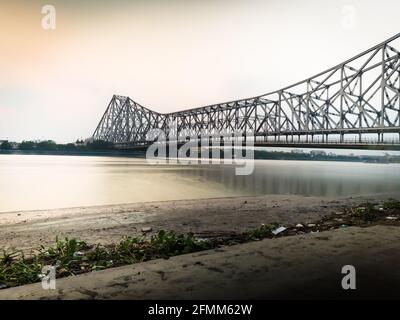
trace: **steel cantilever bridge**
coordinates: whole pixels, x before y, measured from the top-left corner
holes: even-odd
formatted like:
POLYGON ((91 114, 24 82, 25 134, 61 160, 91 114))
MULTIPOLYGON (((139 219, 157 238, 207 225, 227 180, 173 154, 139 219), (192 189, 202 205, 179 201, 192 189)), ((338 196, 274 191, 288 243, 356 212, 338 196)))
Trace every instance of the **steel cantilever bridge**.
POLYGON ((168 133, 172 124, 179 133, 189 131, 192 137, 208 135, 213 138, 223 133, 225 134, 217 139, 224 139, 238 132, 243 140, 250 139, 257 145, 268 145, 291 146, 307 145, 344 148, 369 146, 395 148, 399 148, 400 126, 400 33, 393 37, 336 66, 307 79, 274 92, 255 97, 222 103, 165 114, 159 113, 144 107, 129 97, 114 95, 111 100, 93 135, 93 139, 111 142, 120 147, 125 148, 149 145, 146 134, 153 129, 160 129, 168 133))

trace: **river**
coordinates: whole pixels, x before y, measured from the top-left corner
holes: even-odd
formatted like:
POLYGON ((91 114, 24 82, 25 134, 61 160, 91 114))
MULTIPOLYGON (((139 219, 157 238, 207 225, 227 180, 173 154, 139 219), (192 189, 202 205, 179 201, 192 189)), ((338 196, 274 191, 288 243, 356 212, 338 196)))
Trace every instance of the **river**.
POLYGON ((336 162, 256 160, 253 174, 246 176, 236 176, 232 165, 150 165, 143 159, 119 157, 59 156, 27 155, 0 155, 0 212, 111 204, 168 200, 225 197, 248 195, 273 194, 293 194, 311 196, 344 196, 370 194, 389 192, 400 192, 400 164, 383 164, 336 162))

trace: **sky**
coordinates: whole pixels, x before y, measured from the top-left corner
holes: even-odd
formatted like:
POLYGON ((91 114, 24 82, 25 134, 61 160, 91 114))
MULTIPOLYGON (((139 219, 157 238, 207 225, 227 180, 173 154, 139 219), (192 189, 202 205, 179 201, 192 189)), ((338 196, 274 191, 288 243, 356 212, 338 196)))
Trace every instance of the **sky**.
POLYGON ((0 0, 0 138, 16 141, 39 139, 50 139, 63 143, 91 136, 113 94, 125 95, 145 106, 159 112, 169 112, 264 94, 304 79, 339 63, 400 32, 398 16, 400 5, 399 0, 263 0, 206 0, 134 1, 16 0, 10 1, 0 0), (49 16, 41 11, 44 5, 52 5, 55 9, 55 29, 43 28, 42 20, 49 16))

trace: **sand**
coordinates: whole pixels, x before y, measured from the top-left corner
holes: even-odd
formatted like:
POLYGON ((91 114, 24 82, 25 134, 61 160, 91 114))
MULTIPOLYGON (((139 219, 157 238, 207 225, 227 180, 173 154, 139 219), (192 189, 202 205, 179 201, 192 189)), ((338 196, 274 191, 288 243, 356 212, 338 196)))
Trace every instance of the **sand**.
POLYGON ((28 253, 32 249, 53 244, 56 236, 65 237, 74 237, 92 244, 109 244, 118 241, 125 236, 141 234, 142 227, 152 227, 152 233, 162 229, 180 232, 192 232, 201 237, 208 237, 232 234, 259 227, 263 223, 277 222, 281 225, 312 222, 324 215, 340 211, 343 206, 354 205, 367 200, 376 201, 390 197, 400 198, 400 195, 386 194, 378 196, 348 197, 339 199, 295 196, 296 195, 272 195, 264 196, 171 201, 128 204, 35 211, 0 213, 0 247, 5 249, 12 248, 23 250, 28 253))
POLYGON ((400 274, 397 269, 400 264, 400 238, 399 227, 389 226, 376 226, 367 228, 352 227, 317 233, 270 239, 174 257, 167 260, 157 260, 65 278, 57 280, 56 290, 43 290, 40 283, 0 290, 0 299, 276 299, 280 298, 307 299, 340 298, 348 299, 357 298, 399 298, 400 274), (356 290, 342 290, 341 281, 344 276, 341 272, 343 265, 353 265, 356 269, 356 290))

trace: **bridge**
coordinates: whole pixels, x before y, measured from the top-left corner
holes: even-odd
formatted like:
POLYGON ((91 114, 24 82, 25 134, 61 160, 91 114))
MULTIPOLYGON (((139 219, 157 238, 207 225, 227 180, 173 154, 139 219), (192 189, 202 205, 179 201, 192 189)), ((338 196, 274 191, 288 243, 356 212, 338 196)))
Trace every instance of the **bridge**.
POLYGON ((190 137, 194 138, 207 137, 223 141, 235 138, 244 141, 252 140, 255 146, 300 146, 348 148, 400 149, 400 33, 391 38, 331 68, 309 78, 276 91, 250 98, 221 103, 169 113, 159 113, 143 106, 126 96, 114 95, 100 121, 93 135, 93 139, 111 142, 120 148, 140 148, 150 144, 148 133, 155 129, 163 130, 168 136, 176 136, 175 140, 182 143, 190 137))

